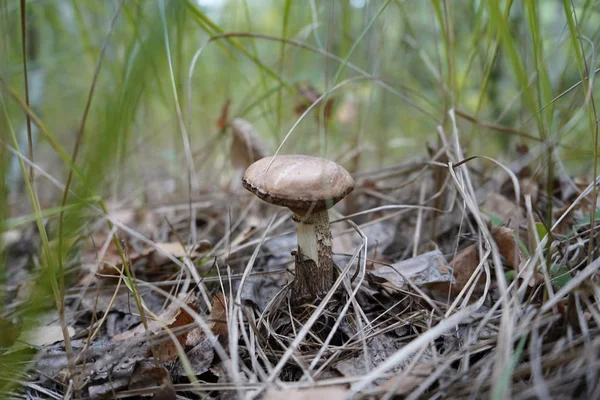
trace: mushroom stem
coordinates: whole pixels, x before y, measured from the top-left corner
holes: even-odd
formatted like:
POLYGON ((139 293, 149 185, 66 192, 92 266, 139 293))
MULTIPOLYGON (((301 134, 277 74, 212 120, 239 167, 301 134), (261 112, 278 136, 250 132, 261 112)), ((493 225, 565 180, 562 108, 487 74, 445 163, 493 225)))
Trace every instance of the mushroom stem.
POLYGON ((295 301, 311 301, 324 294, 330 289, 333 283, 332 237, 330 229, 328 211, 315 212, 307 216, 294 215, 294 219, 297 223, 298 257, 296 261, 296 274, 292 288, 292 296, 295 301))

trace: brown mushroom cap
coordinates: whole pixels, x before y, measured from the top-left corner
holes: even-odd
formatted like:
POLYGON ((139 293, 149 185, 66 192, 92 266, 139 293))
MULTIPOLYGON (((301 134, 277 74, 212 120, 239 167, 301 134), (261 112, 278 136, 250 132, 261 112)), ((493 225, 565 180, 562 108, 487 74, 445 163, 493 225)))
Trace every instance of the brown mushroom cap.
POLYGON ((264 158, 255 162, 245 171, 242 181, 244 187, 266 202, 273 204, 290 208, 297 214, 301 215, 310 210, 317 212, 325 210, 331 207, 351 192, 354 187, 354 181, 350 174, 343 167, 332 161, 322 158, 303 155, 278 155, 264 158))

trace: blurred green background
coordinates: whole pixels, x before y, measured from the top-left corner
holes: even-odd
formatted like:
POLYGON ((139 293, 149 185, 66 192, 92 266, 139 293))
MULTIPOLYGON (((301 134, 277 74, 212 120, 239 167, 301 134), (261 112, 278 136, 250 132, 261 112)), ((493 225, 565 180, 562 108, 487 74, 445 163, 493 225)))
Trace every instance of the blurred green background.
MULTIPOLYGON (((480 1, 299 1, 237 0, 123 1, 83 1, 49 0, 27 2, 27 25, 35 50, 28 61, 29 74, 39 69, 44 78, 30 82, 30 90, 42 93, 36 111, 58 143, 71 154, 104 42, 110 33, 101 63, 77 162, 90 186, 103 184, 100 193, 119 197, 145 181, 173 178, 184 187, 187 180, 182 128, 175 103, 178 99, 182 119, 203 185, 222 185, 227 175, 228 135, 218 135, 217 120, 226 101, 231 100, 230 117, 241 116, 254 123, 273 152, 300 116, 294 111, 301 101, 296 84, 313 86, 319 94, 332 89, 333 115, 319 120, 317 107, 295 129, 281 151, 324 155, 347 162, 353 149, 361 152, 360 168, 383 167, 425 154, 425 143, 438 140, 438 124, 450 135, 448 109, 456 109, 488 124, 499 124, 544 140, 550 138, 569 147, 557 147, 558 156, 577 174, 589 171, 595 132, 588 119, 587 83, 565 94, 566 90, 581 80, 580 68, 594 69, 600 7, 593 1, 560 2, 480 1), (570 29, 567 13, 576 11, 576 26, 570 29), (223 38, 214 36, 227 32, 244 33, 223 38)), ((19 0, 0 1, 1 50, 0 71, 5 82, 24 99, 19 0)), ((506 161, 515 159, 514 144, 523 142, 534 148, 541 143, 458 119, 462 144, 467 154, 485 154, 506 161)), ((42 137, 35 147, 35 161, 62 182, 66 166, 42 137)), ((9 112, 5 115, 17 132, 24 120, 23 109, 4 93, 2 101, 9 112)), ((39 192, 49 206, 54 195, 39 192)))

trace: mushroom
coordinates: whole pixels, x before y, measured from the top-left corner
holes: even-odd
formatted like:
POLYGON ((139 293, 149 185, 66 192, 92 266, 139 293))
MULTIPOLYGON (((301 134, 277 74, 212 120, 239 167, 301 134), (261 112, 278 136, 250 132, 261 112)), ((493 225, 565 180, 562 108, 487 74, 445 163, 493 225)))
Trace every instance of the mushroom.
POLYGON ((327 292, 334 282, 334 272, 332 256, 332 237, 329 223, 328 210, 352 191, 354 187, 354 181, 349 172, 335 162, 322 158, 303 155, 278 155, 264 158, 255 162, 245 171, 242 181, 243 186, 265 202, 289 208, 294 214, 293 218, 297 223, 297 235, 298 251, 296 255, 296 275, 292 287, 292 297, 295 302, 312 301, 327 292))

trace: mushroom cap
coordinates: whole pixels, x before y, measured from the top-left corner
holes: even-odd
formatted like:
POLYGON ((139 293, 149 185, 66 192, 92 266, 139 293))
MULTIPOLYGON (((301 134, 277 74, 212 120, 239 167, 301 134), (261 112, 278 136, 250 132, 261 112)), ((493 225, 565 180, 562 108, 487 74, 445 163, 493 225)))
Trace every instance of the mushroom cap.
POLYGON ((354 181, 349 172, 335 162, 322 158, 303 155, 279 155, 264 158, 255 162, 245 171, 242 181, 244 187, 266 202, 277 205, 287 207, 299 215, 303 215, 309 211, 319 212, 330 208, 353 190, 354 186, 354 181))

